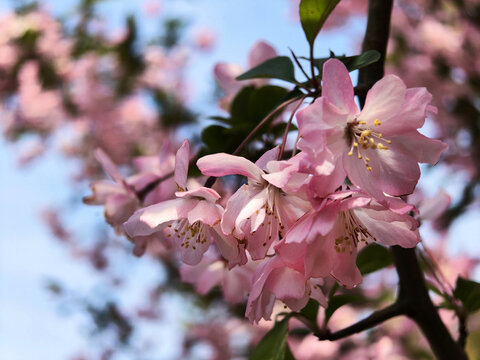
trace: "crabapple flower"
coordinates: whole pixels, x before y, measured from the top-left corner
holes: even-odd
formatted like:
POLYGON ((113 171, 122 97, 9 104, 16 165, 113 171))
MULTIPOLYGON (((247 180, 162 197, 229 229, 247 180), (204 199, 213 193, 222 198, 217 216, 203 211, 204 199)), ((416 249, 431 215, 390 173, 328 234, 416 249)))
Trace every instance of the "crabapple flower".
POLYGON ((323 279, 310 279, 305 277, 302 263, 290 264, 283 261, 281 257, 276 256, 267 260, 256 269, 252 286, 246 309, 246 315, 250 321, 258 323, 261 319, 270 320, 275 300, 279 299, 294 311, 300 311, 307 303, 309 298, 311 297, 318 301, 322 306, 326 307, 327 300, 319 285, 323 285, 323 279))
POLYGON ((387 75, 375 84, 368 93, 363 111, 359 110, 354 100, 354 90, 347 69, 340 60, 332 59, 324 63, 322 94, 313 104, 299 111, 297 115, 300 137, 299 148, 308 153, 313 163, 325 150, 332 154, 335 160, 335 170, 343 173, 356 185, 385 205, 389 203, 384 194, 399 196, 412 193, 420 176, 418 162, 435 164, 447 146, 439 140, 432 140, 419 133, 417 129, 423 126, 427 110, 434 110, 429 104, 433 96, 424 88, 407 88, 400 78, 393 75, 387 75))
POLYGON ((186 186, 189 160, 189 143, 186 139, 176 154, 174 178, 178 188, 175 199, 165 201, 136 211, 124 225, 125 232, 135 241, 136 237, 148 236, 165 230, 166 235, 175 245, 178 249, 183 262, 190 265, 197 265, 212 242, 215 242, 223 256, 233 265, 241 262, 246 263, 246 258, 242 257, 242 253, 237 242, 232 238, 223 235, 219 227, 220 222, 224 209, 215 202, 221 197, 218 193, 212 189, 203 187, 188 190, 186 186))
MULTIPOLYGON (((247 249, 254 260, 263 259, 270 248, 279 238, 279 234, 284 233, 309 207, 309 203, 289 191, 289 181, 298 169, 295 158, 290 162, 279 162, 275 161, 278 155, 278 146, 262 155, 255 164, 242 157, 221 153, 204 156, 198 160, 197 165, 204 175, 213 176, 222 176, 236 174, 246 176, 249 183, 241 186, 228 200, 221 224, 222 229, 225 234, 232 234, 239 239, 246 239, 247 249)), ((302 177, 303 181, 307 180, 307 176, 302 177)))
POLYGON ((359 190, 352 189, 337 192, 320 201, 314 202, 312 209, 303 216, 287 233, 281 243, 274 248, 281 259, 288 264, 297 264, 299 260, 304 261, 306 278, 323 278, 331 275, 341 284, 350 288, 359 284, 362 279, 360 272, 356 265, 356 257, 358 248, 372 243, 378 243, 389 246, 398 245, 405 247, 415 247, 420 240, 417 228, 418 224, 416 220, 408 215, 395 213, 359 190))

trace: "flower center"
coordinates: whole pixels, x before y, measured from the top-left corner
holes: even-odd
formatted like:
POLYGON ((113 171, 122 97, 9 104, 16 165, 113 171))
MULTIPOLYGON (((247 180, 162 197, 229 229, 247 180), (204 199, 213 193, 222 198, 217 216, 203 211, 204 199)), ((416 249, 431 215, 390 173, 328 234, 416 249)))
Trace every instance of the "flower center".
POLYGON ((359 242, 363 242, 367 245, 373 242, 376 242, 377 240, 363 225, 358 219, 356 215, 351 211, 346 211, 339 214, 340 218, 339 222, 340 226, 339 236, 335 240, 335 248, 336 252, 343 253, 348 250, 351 255, 353 252, 353 248, 356 248, 359 242))
MULTIPOLYGON (((382 133, 373 130, 367 127, 365 121, 359 121, 356 119, 352 122, 347 123, 345 130, 345 136, 350 147, 348 154, 350 157, 355 153, 358 159, 364 163, 368 171, 371 171, 372 169, 369 163, 371 159, 366 154, 366 150, 370 149, 375 150, 388 150, 388 144, 391 144, 391 141, 383 137, 382 133)), ((382 124, 379 119, 375 119, 374 122, 375 127, 379 126, 382 124)))
POLYGON ((181 247, 189 248, 191 245, 193 250, 196 250, 196 244, 204 244, 207 240, 207 236, 206 231, 204 224, 199 221, 195 222, 194 224, 190 224, 187 219, 183 219, 167 226, 167 237, 175 237, 182 241, 181 247))

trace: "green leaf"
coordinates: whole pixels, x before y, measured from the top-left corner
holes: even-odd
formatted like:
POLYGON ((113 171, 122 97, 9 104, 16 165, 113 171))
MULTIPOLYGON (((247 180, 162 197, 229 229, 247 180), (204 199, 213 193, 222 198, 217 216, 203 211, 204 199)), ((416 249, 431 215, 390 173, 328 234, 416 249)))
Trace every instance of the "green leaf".
POLYGON ((245 80, 250 79, 263 78, 278 79, 293 83, 298 83, 295 77, 294 67, 293 63, 289 57, 282 56, 269 59, 255 67, 240 75, 235 79, 240 80, 245 80))
POLYGON ((295 360, 295 358, 292 353, 288 344, 287 342, 286 346, 286 350, 285 353, 284 360, 295 360))
POLYGON ((330 14, 341 0, 301 0, 299 8, 300 21, 308 42, 312 46, 316 37, 330 14))
POLYGON ((319 303, 315 300, 311 298, 310 298, 308 304, 299 312, 303 315, 308 319, 314 323, 318 322, 317 321, 317 316, 319 307, 319 303))
POLYGON ((392 255, 388 249, 382 246, 374 244, 371 244, 363 249, 358 253, 356 262, 359 269, 362 275, 368 274, 374 272, 390 265, 393 263, 393 259, 392 255))
POLYGON ((288 333, 288 323, 290 316, 286 315, 281 321, 277 321, 274 326, 262 339, 253 351, 249 358, 251 360, 285 360, 286 346, 286 341, 288 333))
POLYGON ((349 72, 353 71, 371 64, 379 60, 381 55, 378 51, 374 50, 368 50, 357 56, 344 57, 343 59, 340 59, 346 66, 349 72))
POLYGON ((454 296, 461 301, 465 309, 469 312, 475 312, 480 309, 480 283, 462 278, 463 277, 457 277, 456 287, 453 293, 454 296))
POLYGON ((344 294, 331 297, 329 300, 328 306, 325 311, 325 316, 324 323, 327 324, 329 320, 336 310, 337 310, 344 305, 351 303, 356 302, 364 301, 365 299, 362 295, 356 294, 344 294))
MULTIPOLYGON (((337 56, 332 53, 330 57, 321 58, 317 58, 313 61, 315 66, 322 72, 323 66, 325 62, 333 58, 337 59, 343 62, 349 72, 351 72, 364 67, 373 63, 379 60, 381 56, 379 52, 375 50, 368 50, 359 55, 351 56, 337 56)), ((308 58, 303 57, 301 58, 308 60, 308 58)))

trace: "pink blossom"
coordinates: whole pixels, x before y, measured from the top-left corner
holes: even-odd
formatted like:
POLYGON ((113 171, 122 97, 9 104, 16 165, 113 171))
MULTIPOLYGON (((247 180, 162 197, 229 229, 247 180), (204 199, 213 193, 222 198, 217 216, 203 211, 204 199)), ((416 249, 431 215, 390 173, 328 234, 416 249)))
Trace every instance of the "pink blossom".
POLYGON ((368 93, 365 105, 361 113, 355 103, 353 86, 346 67, 339 60, 331 59, 325 63, 323 71, 323 80, 322 97, 306 108, 299 111, 297 115, 301 140, 298 147, 308 153, 312 162, 316 163, 318 157, 323 158, 323 151, 331 153, 334 159, 335 171, 346 175, 351 181, 374 197, 383 204, 387 205, 390 201, 384 194, 398 196, 412 193, 420 176, 418 162, 435 164, 446 147, 441 141, 429 139, 418 132, 417 128, 423 126, 431 95, 425 88, 416 88, 408 89, 398 77, 390 74, 377 82, 368 93))
MULTIPOLYGON (((309 207, 308 202, 289 192, 288 183, 293 174, 299 168, 295 158, 292 162, 279 162, 275 161, 278 155, 278 147, 266 152, 255 164, 245 158, 223 153, 204 156, 198 160, 197 165, 203 174, 211 176, 222 176, 236 174, 246 176, 249 183, 241 186, 229 199, 222 220, 221 227, 225 234, 232 234, 239 239, 247 239, 247 249, 254 260, 264 258, 270 247, 278 241, 279 235, 285 232, 309 207)), ((307 177, 303 177, 304 182, 307 177)))
POLYGON ((361 275, 356 265, 356 258, 358 247, 377 242, 386 246, 397 245, 404 247, 414 247, 420 240, 417 229, 417 222, 410 215, 398 214, 386 208, 367 195, 358 190, 345 190, 331 195, 324 199, 313 204, 313 208, 308 212, 289 230, 284 239, 275 249, 278 254, 286 263, 295 264, 299 261, 304 261, 306 277, 322 278, 331 275, 341 284, 349 288, 358 285, 362 280, 361 275))
POLYGON ((203 29, 198 29, 194 34, 194 43, 199 49, 204 50, 211 50, 213 47, 215 43, 216 38, 215 33, 211 30, 207 28, 201 28, 203 29))
POLYGON ((246 315, 251 322, 259 322, 262 318, 270 320, 275 300, 279 299, 294 311, 300 311, 307 303, 309 298, 311 297, 318 301, 322 306, 326 307, 327 301, 319 285, 323 285, 323 279, 309 279, 305 276, 301 262, 294 264, 289 264, 283 261, 281 257, 276 256, 265 261, 255 270, 254 278, 246 309, 246 315))
POLYGON ((190 265, 196 265, 201 261, 203 254, 209 247, 211 243, 215 242, 224 257, 231 261, 231 265, 247 261, 242 256, 242 252, 239 245, 233 238, 224 236, 219 227, 220 220, 224 210, 216 201, 221 197, 217 192, 209 188, 201 187, 191 190, 187 189, 187 177, 189 161, 189 144, 186 139, 176 154, 174 179, 178 187, 175 199, 165 201, 136 211, 124 225, 125 232, 134 240, 139 236, 148 236, 166 230, 167 238, 172 238, 180 253, 183 262, 190 265))

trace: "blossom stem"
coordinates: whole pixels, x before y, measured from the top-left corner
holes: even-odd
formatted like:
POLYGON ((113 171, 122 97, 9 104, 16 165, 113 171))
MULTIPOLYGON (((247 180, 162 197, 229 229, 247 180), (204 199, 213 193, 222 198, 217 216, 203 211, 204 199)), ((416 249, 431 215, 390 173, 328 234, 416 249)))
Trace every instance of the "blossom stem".
POLYGON ((236 149, 232 154, 233 155, 238 155, 243 148, 252 138, 258 131, 263 126, 270 120, 276 116, 280 111, 281 110, 292 103, 298 100, 302 97, 305 97, 302 95, 285 101, 277 107, 271 112, 262 120, 256 126, 242 142, 236 149))
POLYGON ((315 90, 318 90, 319 86, 318 80, 317 79, 315 75, 314 58, 314 44, 312 41, 312 43, 310 46, 310 64, 312 80, 312 83, 315 90))
POLYGON ((174 176, 174 172, 173 171, 160 178, 156 179, 144 186, 141 190, 135 191, 135 193, 138 199, 142 202, 143 202, 146 196, 152 191, 162 182, 174 176))
POLYGON ((307 95, 304 95, 298 102, 293 109, 286 126, 282 141, 279 152, 277 160, 281 160, 281 159, 283 155, 287 140, 288 134, 293 118, 299 107, 300 107, 307 95))
POLYGON ((311 81, 310 77, 308 75, 299 61, 297 57, 293 51, 293 50, 289 48, 290 51, 297 65, 300 69, 304 75, 307 79, 309 81, 311 81))

